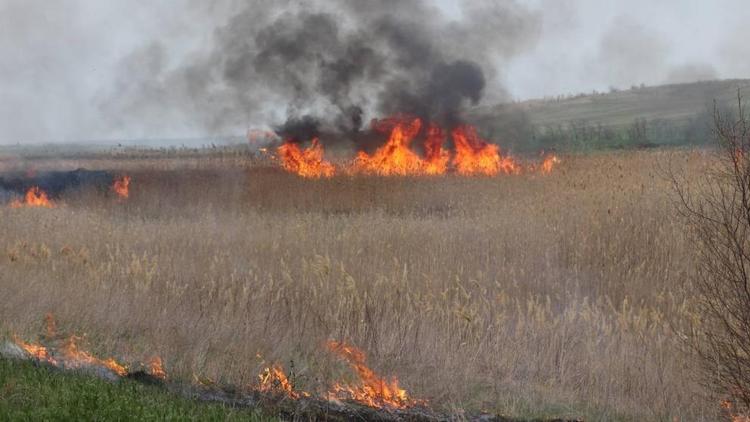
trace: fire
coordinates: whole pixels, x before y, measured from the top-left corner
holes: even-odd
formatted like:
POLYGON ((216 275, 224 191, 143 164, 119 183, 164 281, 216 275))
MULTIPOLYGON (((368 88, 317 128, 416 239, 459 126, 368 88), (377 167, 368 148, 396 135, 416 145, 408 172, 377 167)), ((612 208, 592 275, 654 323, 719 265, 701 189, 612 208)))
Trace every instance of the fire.
POLYGON ((301 149, 296 143, 289 141, 277 148, 278 155, 281 160, 283 168, 289 172, 294 173, 306 178, 311 178, 332 177, 335 172, 335 167, 330 163, 323 159, 324 150, 317 138, 312 140, 311 146, 305 149, 301 149))
POLYGON ((282 393, 294 399, 298 399, 301 395, 306 397, 310 395, 302 391, 301 394, 295 391, 292 384, 279 364, 275 364, 270 367, 265 368, 263 372, 258 375, 259 381, 258 391, 269 393, 282 393))
POLYGON ((81 338, 74 336, 70 336, 64 343, 61 349, 62 355, 64 357, 63 366, 70 368, 79 368, 87 366, 103 366, 109 369, 119 376, 125 376, 127 373, 127 369, 112 358, 103 360, 95 357, 86 351, 78 349, 77 341, 81 338))
POLYGON ((20 347, 33 358, 38 360, 42 362, 47 362, 53 365, 57 364, 55 360, 52 358, 50 353, 47 348, 39 344, 29 343, 25 342, 18 337, 14 335, 13 338, 13 342, 20 347))
POLYGON ((165 380, 167 376, 163 364, 163 360, 158 356, 154 356, 148 361, 147 366, 147 370, 150 375, 161 380, 165 380))
POLYGON ((507 174, 519 174, 522 168, 510 157, 503 157, 500 153, 499 147, 484 140, 478 135, 474 127, 467 125, 462 125, 452 130, 452 137, 456 148, 453 164, 460 175, 481 175, 494 176, 501 172, 507 174))
MULTIPOLYGON (((371 124, 373 131, 387 134, 387 141, 371 154, 364 151, 359 151, 353 161, 346 166, 344 173, 352 174, 365 174, 385 176, 413 176, 442 175, 452 171, 464 176, 508 174, 519 174, 522 168, 512 157, 501 155, 499 147, 482 139, 473 126, 461 125, 453 129, 450 134, 455 148, 454 152, 443 147, 447 137, 442 127, 434 123, 424 124, 421 118, 405 115, 397 115, 383 119, 373 119, 371 124), (411 147, 415 139, 419 139, 423 155, 411 147)), ((330 177, 336 172, 333 165, 323 160, 323 149, 316 138, 310 148, 301 151, 297 145, 288 142, 278 149, 283 167, 288 171, 307 177, 330 177)), ((550 171, 558 159, 554 158, 543 166, 550 171)))
POLYGON ((424 174, 426 166, 425 160, 410 149, 410 144, 421 128, 422 124, 419 118, 395 117, 372 122, 373 128, 379 132, 390 130, 390 135, 386 143, 375 151, 372 156, 363 151, 359 152, 353 164, 352 171, 386 176, 395 175, 407 175, 424 174))
POLYGON ((30 207, 37 207, 52 208, 56 205, 48 198, 47 194, 38 187, 34 186, 34 187, 29 188, 24 197, 23 201, 17 199, 12 201, 9 205, 13 208, 30 207))
POLYGON ((360 385, 335 384, 329 393, 331 397, 342 399, 350 399, 372 407, 406 408, 422 402, 410 399, 406 391, 399 386, 398 380, 394 378, 389 381, 380 377, 366 365, 366 358, 364 352, 357 348, 344 342, 327 341, 326 348, 348 362, 357 374, 360 380, 360 385))
POLYGON ((122 176, 122 177, 113 181, 112 190, 116 193, 119 198, 123 199, 127 199, 129 196, 129 187, 131 179, 129 176, 122 176))
POLYGON ((548 155, 543 161, 540 167, 540 171, 544 174, 548 174, 552 172, 553 168, 555 165, 560 163, 561 161, 557 156, 553 155, 548 155))
POLYGON ((448 151, 442 148, 445 137, 443 130, 437 124, 431 124, 427 131, 427 136, 424 142, 425 158, 425 173, 432 175, 436 175, 445 174, 450 160, 450 155, 448 151))

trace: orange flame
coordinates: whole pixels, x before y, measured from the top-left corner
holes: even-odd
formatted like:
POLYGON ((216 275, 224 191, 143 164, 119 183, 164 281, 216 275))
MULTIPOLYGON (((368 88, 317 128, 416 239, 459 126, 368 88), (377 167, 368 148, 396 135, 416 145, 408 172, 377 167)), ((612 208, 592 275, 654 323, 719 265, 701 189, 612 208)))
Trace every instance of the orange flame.
POLYGON ((544 174, 548 174, 552 172, 553 168, 555 165, 560 163, 561 161, 557 156, 553 155, 548 155, 543 161, 540 167, 540 171, 544 174))
POLYGON ((63 362, 63 366, 70 368, 79 368, 87 366, 103 366, 109 369, 119 376, 125 376, 127 373, 127 369, 112 358, 103 360, 95 357, 89 353, 78 348, 77 342, 81 338, 76 336, 70 336, 64 343, 61 351, 64 358, 63 362))
POLYGON ((335 384, 328 395, 340 399, 350 399, 375 408, 387 407, 398 408, 406 408, 423 402, 410 399, 406 391, 399 386, 398 380, 394 378, 389 381, 383 379, 367 366, 364 352, 357 348, 344 342, 330 341, 326 343, 326 348, 348 362, 360 378, 360 385, 335 384))
POLYGON ((165 380, 167 376, 163 364, 163 360, 158 356, 153 356, 147 364, 147 370, 150 375, 161 380, 165 380))
MULTIPOLYGON (((424 160, 409 148, 410 144, 421 128, 422 123, 419 118, 411 118, 400 116, 380 120, 373 120, 372 125, 376 131, 386 131, 390 129, 390 135, 388 141, 374 152, 372 156, 363 151, 359 152, 353 164, 352 171, 386 176, 393 175, 407 175, 424 174, 426 165, 424 160)), ((434 151, 439 151, 436 147, 431 145, 434 151)))
POLYGON ((12 201, 9 205, 13 208, 30 207, 37 207, 52 208, 55 206, 52 201, 48 198, 47 194, 38 187, 34 186, 29 189, 26 193, 23 201, 17 199, 12 201))
MULTIPOLYGON (((300 393, 295 391, 292 384, 279 364, 275 364, 270 367, 265 368, 263 372, 258 375, 259 381, 259 385, 258 390, 262 392, 271 393, 283 393, 294 399, 300 398, 300 393)), ((302 392, 301 395, 308 397, 309 393, 302 392)))
POLYGON ((448 151, 443 149, 443 144, 445 137, 443 130, 435 124, 430 124, 430 125, 427 131, 427 136, 424 142, 425 156, 425 173, 432 175, 436 175, 445 174, 450 160, 450 156, 448 151))
POLYGON ((47 348, 39 344, 29 343, 25 342, 18 337, 14 335, 13 338, 13 342, 20 347, 27 353, 35 359, 43 362, 47 362, 55 366, 58 363, 51 356, 47 348))
MULTIPOLYGON (((508 155, 502 155, 498 146, 481 138, 474 127, 469 125, 461 125, 450 131, 455 150, 451 159, 451 151, 443 147, 446 136, 442 128, 435 123, 431 123, 423 130, 423 122, 420 118, 406 115, 397 115, 383 119, 373 119, 371 123, 372 129, 376 132, 388 133, 388 140, 371 154, 364 151, 358 152, 354 160, 345 167, 344 172, 350 174, 367 174, 385 176, 408 176, 441 175, 453 170, 458 174, 466 176, 508 174, 520 174, 523 168, 516 160, 508 155), (423 156, 412 150, 411 145, 418 136, 422 137, 423 156)), ((304 177, 332 177, 337 169, 330 163, 323 160, 323 148, 318 139, 314 139, 310 147, 302 151, 296 143, 288 142, 277 149, 283 169, 304 177)), ((532 165, 527 168, 532 171, 538 170, 545 174, 550 173, 555 165, 561 161, 556 156, 550 155, 538 166, 532 165)))
POLYGON ((452 130, 452 136, 455 147, 455 155, 453 159, 453 163, 458 173, 462 175, 483 175, 494 176, 501 172, 507 174, 519 174, 521 169, 519 165, 510 157, 503 157, 500 153, 499 147, 484 140, 478 135, 474 127, 467 125, 462 125, 452 130))
POLYGON ((330 163, 323 159, 324 150, 316 137, 312 142, 311 146, 305 149, 301 149, 297 144, 289 141, 277 148, 277 152, 282 163, 282 167, 289 172, 293 173, 306 178, 311 178, 332 177, 335 172, 335 167, 330 163))
POLYGON ((129 187, 131 179, 129 176, 122 176, 122 177, 113 181, 112 190, 116 193, 119 198, 123 199, 127 199, 129 196, 129 187))

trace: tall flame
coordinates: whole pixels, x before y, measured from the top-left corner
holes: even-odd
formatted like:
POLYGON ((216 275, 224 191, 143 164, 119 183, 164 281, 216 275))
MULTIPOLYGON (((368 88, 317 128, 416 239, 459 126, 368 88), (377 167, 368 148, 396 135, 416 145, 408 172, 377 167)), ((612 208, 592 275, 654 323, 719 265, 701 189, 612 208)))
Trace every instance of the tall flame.
POLYGON ((500 153, 499 147, 484 140, 478 135, 474 127, 467 125, 460 125, 451 132, 455 147, 455 155, 453 159, 453 163, 458 173, 462 175, 483 175, 494 176, 501 172, 507 174, 518 174, 521 170, 520 166, 510 157, 503 157, 500 153))
POLYGON ((433 123, 428 127, 426 138, 424 142, 425 158, 425 173, 431 175, 436 175, 445 174, 450 160, 450 155, 448 151, 442 148, 445 137, 443 130, 437 125, 433 123))
POLYGON ((374 129, 381 132, 390 130, 390 135, 386 143, 370 155, 363 151, 359 152, 353 164, 352 171, 386 176, 393 175, 403 175, 424 174, 426 165, 424 160, 409 148, 414 137, 418 134, 422 124, 421 119, 398 116, 391 118, 373 121, 372 125, 374 129))
POLYGON ((126 175, 113 181, 112 189, 120 199, 127 199, 129 196, 129 188, 131 177, 126 175))
POLYGON ((48 198, 47 194, 38 187, 34 186, 28 189, 24 197, 23 201, 17 199, 12 201, 9 205, 13 208, 30 207, 35 207, 54 208, 54 203, 48 198))
POLYGON ((303 177, 310 178, 332 177, 335 172, 335 167, 330 163, 323 159, 324 150, 316 137, 312 142, 311 146, 305 149, 301 149, 296 143, 289 141, 277 148, 278 155, 285 170, 303 177))
MULTIPOLYGON (((67 368, 80 368, 90 366, 102 366, 107 368, 119 376, 124 376, 128 373, 126 367, 122 365, 112 358, 104 359, 104 360, 97 358, 88 352, 80 349, 77 343, 80 337, 72 336, 63 341, 62 346, 53 354, 51 350, 40 344, 29 343, 25 342, 15 335, 13 340, 17 345, 23 349, 32 357, 40 361, 48 363, 55 366, 61 366, 67 368)), ((52 342, 57 336, 57 329, 54 317, 50 314, 45 315, 46 331, 46 338, 52 342)))
POLYGON ((332 341, 326 343, 327 349, 347 361, 357 374, 360 380, 359 385, 351 385, 336 383, 328 395, 340 399, 350 399, 375 408, 387 407, 396 408, 406 408, 421 403, 421 401, 410 399, 406 391, 399 386, 398 380, 394 378, 389 381, 380 377, 366 365, 366 358, 364 352, 357 348, 344 342, 332 341))

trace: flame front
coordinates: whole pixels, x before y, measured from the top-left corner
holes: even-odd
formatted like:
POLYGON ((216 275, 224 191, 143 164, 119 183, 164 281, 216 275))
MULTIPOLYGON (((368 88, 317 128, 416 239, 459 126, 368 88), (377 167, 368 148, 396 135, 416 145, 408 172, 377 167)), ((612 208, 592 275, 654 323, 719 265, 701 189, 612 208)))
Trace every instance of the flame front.
POLYGON ((14 335, 13 338, 13 342, 20 347, 33 358, 39 361, 49 363, 53 365, 57 365, 57 363, 51 356, 47 348, 39 344, 29 343, 25 342, 18 337, 14 335))
POLYGON ((131 179, 129 176, 123 176, 120 178, 113 181, 112 189, 120 199, 127 199, 129 196, 129 187, 131 179))
POLYGON ((12 201, 9 205, 13 208, 32 207, 54 208, 54 204, 48 197, 46 193, 38 187, 34 186, 28 189, 24 197, 23 201, 17 199, 12 201))
POLYGON ((104 366, 120 376, 125 376, 127 373, 127 369, 112 358, 103 360, 95 357, 89 353, 78 348, 77 342, 81 338, 76 336, 70 336, 64 343, 61 351, 64 359, 63 366, 70 368, 79 368, 89 366, 104 366))
MULTIPOLYGON (((406 115, 397 115, 383 119, 372 119, 372 131, 387 134, 387 141, 371 154, 364 151, 359 151, 353 161, 346 166, 344 174, 364 174, 384 176, 410 176, 443 175, 452 170, 461 175, 467 176, 507 174, 520 174, 522 169, 520 164, 510 157, 501 155, 499 147, 482 139, 472 125, 461 125, 450 131, 455 151, 444 148, 446 136, 442 128, 433 122, 425 126, 420 118, 406 115), (419 137, 423 152, 422 156, 412 148, 412 143, 419 137)), ((318 140, 314 139, 311 147, 302 151, 297 144, 289 142, 279 147, 278 152, 283 169, 304 177, 329 177, 334 175, 335 167, 330 163, 323 160, 323 149, 318 140)), ((551 171, 553 165, 560 161, 552 155, 540 166, 546 174, 551 171)))
POLYGON ((324 150, 316 137, 312 142, 311 146, 305 149, 300 149, 299 145, 289 141, 277 148, 277 152, 284 169, 290 172, 306 178, 311 178, 332 177, 335 173, 335 167, 330 163, 323 159, 324 150))
POLYGON ((399 386, 398 380, 394 378, 389 381, 380 377, 366 365, 366 358, 364 352, 357 348, 344 342, 328 341, 326 345, 327 349, 348 362, 357 374, 360 380, 359 385, 335 384, 329 393, 329 396, 340 399, 350 399, 375 408, 387 407, 396 408, 404 408, 420 404, 421 401, 410 399, 406 391, 399 386))

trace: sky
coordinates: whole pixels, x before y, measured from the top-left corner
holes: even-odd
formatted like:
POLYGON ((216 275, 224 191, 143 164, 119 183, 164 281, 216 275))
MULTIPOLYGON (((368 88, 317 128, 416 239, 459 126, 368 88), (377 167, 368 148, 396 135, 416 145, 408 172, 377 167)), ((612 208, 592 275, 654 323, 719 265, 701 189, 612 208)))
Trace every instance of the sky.
MULTIPOLYGON (((193 52, 208 48, 214 35, 218 17, 228 15, 237 0, 166 0, 158 1, 136 0, 0 0, 0 144, 116 139, 138 137, 175 137, 207 134, 172 121, 169 110, 164 110, 164 127, 148 126, 151 132, 112 124, 113 117, 105 104, 116 100, 111 93, 130 76, 148 77, 149 67, 128 68, 127 58, 157 39, 170 54, 154 60, 189 61, 193 52)), ((519 100, 564 94, 607 90, 611 87, 624 88, 643 83, 648 85, 718 78, 750 78, 750 44, 746 40, 745 26, 750 20, 750 9, 743 0, 516 0, 536 17, 536 25, 523 49, 501 60, 496 76, 511 98, 519 100)), ((454 0, 439 0, 435 3, 449 19, 461 19, 461 9, 454 0)), ((488 91, 484 101, 496 101, 499 97, 488 91)), ((486 39, 488 45, 503 41, 486 39)))

